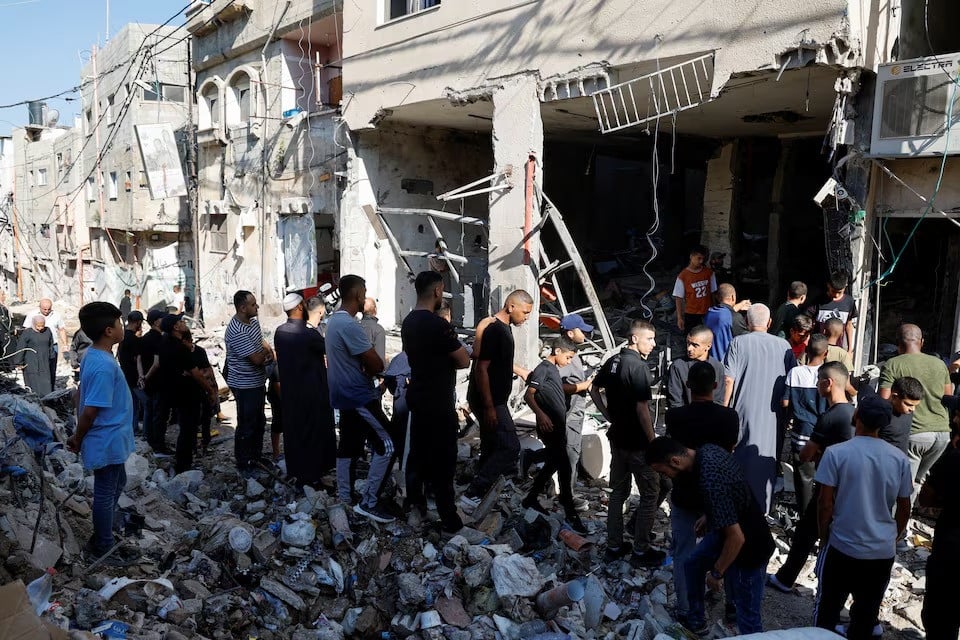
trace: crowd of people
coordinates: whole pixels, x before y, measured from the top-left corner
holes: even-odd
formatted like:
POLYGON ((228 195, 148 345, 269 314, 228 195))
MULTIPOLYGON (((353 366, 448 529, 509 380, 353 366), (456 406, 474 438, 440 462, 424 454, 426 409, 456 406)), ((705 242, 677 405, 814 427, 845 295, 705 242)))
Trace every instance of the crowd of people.
MULTIPOLYGON (((235 314, 226 327, 224 376, 236 403, 235 463, 240 474, 253 475, 275 464, 282 436, 287 476, 298 485, 327 489, 361 516, 383 524, 402 516, 418 526, 428 517, 428 495, 433 497, 441 531, 452 535, 463 527, 455 482, 460 416, 456 391, 457 371, 471 368, 466 400, 479 425, 480 457, 460 500, 480 501, 502 476, 526 479, 533 464, 542 464, 522 500, 523 507, 549 514, 540 497, 555 474, 563 520, 582 536, 599 533, 579 515, 591 506, 576 490, 587 394, 609 424, 610 460, 604 563, 627 561, 635 568, 660 568, 669 550, 657 547, 652 531, 658 510, 669 497, 676 618, 694 633, 706 633, 705 590, 725 591, 727 614, 743 634, 761 631, 764 589, 791 591, 810 554, 817 550, 818 588, 812 623, 856 639, 873 637, 880 628, 879 607, 919 489, 919 505, 942 507, 930 560, 923 617, 929 638, 957 638, 960 616, 946 602, 952 569, 960 563, 954 540, 960 532, 960 455, 954 447, 960 420, 947 363, 924 352, 921 329, 908 323, 898 328, 898 355, 884 364, 877 391, 855 383, 851 375, 857 307, 846 291, 848 274, 832 274, 825 299, 808 305, 804 283, 792 283, 785 302, 773 315, 766 305, 739 300, 732 285, 717 282, 705 261, 708 250, 697 247, 675 287, 677 327, 686 336, 686 355, 674 361, 660 383, 668 405, 659 437, 650 356, 658 345, 655 325, 640 319, 629 324, 625 344, 590 376, 576 351, 594 329, 578 314, 566 315, 540 364, 515 362, 514 330, 529 320, 535 300, 522 289, 511 292, 498 311, 478 324, 472 346, 461 341, 450 322, 443 275, 432 269, 415 277, 416 305, 401 322, 402 352, 387 362, 384 334, 363 277, 345 274, 339 281, 340 306, 325 319, 325 300, 289 293, 281 304, 288 319, 275 330, 272 346, 264 339, 256 297, 247 290, 234 294, 235 314), (788 558, 776 574, 766 574, 774 548, 769 516, 781 494, 783 463, 791 467, 799 517, 788 558), (519 377, 543 449, 522 452, 509 401, 519 377), (272 404, 273 458, 264 454, 267 398, 272 404), (625 519, 624 508, 635 481, 640 498, 633 518, 625 519), (849 624, 842 627, 840 615, 849 595, 853 597, 849 624), (384 414, 384 390, 393 396, 392 418, 384 414)), ((69 444, 95 473, 93 554, 113 546, 110 522, 142 411, 144 437, 157 454, 174 454, 177 472, 191 469, 200 430, 201 453, 208 443, 211 420, 219 412, 216 384, 208 357, 193 341, 180 313, 130 311, 124 328, 120 310, 107 303, 91 303, 80 310, 81 327, 93 345, 80 370, 78 429, 69 444), (179 432, 174 453, 165 438, 174 411, 179 432)))

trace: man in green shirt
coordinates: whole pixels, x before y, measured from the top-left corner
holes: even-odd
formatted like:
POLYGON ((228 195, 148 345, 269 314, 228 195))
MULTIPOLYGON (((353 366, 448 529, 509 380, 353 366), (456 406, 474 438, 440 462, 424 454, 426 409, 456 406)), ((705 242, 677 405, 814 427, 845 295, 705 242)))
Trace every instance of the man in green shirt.
POLYGON ((923 337, 921 329, 914 324, 903 324, 898 331, 898 355, 886 362, 881 372, 879 393, 882 398, 889 399, 891 395, 891 388, 897 379, 908 376, 919 380, 924 390, 923 397, 914 414, 909 440, 908 455, 915 484, 921 485, 932 466, 945 450, 950 440, 950 427, 948 413, 939 400, 944 395, 952 395, 953 389, 948 370, 944 362, 934 356, 922 353, 923 337))

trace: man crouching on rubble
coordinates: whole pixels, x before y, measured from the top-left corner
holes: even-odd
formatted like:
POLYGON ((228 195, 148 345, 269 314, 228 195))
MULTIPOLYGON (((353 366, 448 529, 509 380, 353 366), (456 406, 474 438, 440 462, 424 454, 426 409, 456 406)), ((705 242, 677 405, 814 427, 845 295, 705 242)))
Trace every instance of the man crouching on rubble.
MULTIPOLYGON (((102 557, 114 547, 113 527, 115 510, 126 482, 125 462, 134 449, 132 422, 132 399, 122 371, 113 355, 113 347, 122 341, 124 333, 120 310, 112 304, 105 302, 93 302, 79 309, 80 327, 94 343, 81 363, 77 428, 76 433, 66 442, 70 451, 80 453, 84 468, 94 472, 94 493, 92 511, 94 534, 84 549, 89 561, 102 557)), ((116 552, 109 558, 112 562, 123 563, 129 560, 126 553, 116 552)))
POLYGON ((761 615, 766 567, 774 549, 774 541, 763 513, 744 477, 743 470, 730 452, 714 444, 706 444, 696 451, 673 439, 665 436, 652 441, 646 451, 647 461, 655 471, 673 479, 685 474, 693 474, 705 514, 695 525, 698 535, 706 534, 682 566, 674 568, 685 572, 689 613, 683 623, 698 636, 709 632, 704 609, 704 582, 711 590, 718 591, 729 581, 736 606, 736 621, 739 632, 744 635, 763 632, 761 615))

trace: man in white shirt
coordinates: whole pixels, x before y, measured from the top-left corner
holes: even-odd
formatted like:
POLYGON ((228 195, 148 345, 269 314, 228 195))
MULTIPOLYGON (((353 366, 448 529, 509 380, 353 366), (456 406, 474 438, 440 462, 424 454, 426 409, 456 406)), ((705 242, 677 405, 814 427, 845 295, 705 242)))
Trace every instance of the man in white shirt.
POLYGON ((50 358, 50 368, 51 388, 55 390, 56 370, 56 366, 59 352, 61 348, 66 352, 69 348, 69 344, 65 325, 62 318, 59 313, 53 311, 52 300, 45 298, 39 301, 39 310, 27 315, 22 326, 27 329, 32 326, 34 316, 39 315, 44 316, 46 325, 56 337, 53 347, 53 351, 50 358))
POLYGON ((173 288, 173 298, 171 304, 171 306, 175 308, 174 314, 183 314, 185 310, 185 295, 180 285, 175 285, 173 288))

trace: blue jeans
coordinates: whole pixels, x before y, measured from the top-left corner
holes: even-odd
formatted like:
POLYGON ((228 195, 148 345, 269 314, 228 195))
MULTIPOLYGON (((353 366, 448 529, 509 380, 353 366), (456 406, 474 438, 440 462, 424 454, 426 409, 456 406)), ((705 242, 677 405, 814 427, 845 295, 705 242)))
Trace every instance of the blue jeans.
POLYGON ((92 510, 92 517, 94 528, 93 542, 98 552, 104 553, 114 545, 113 524, 118 501, 126 483, 126 476, 124 464, 115 464, 103 467, 94 471, 94 486, 92 510))
POLYGON ((696 546, 695 523, 699 516, 696 512, 672 505, 671 512, 672 546, 671 551, 673 558, 675 591, 677 600, 676 611, 678 617, 686 617, 689 613, 686 576, 684 568, 686 560, 690 557, 696 546))
MULTIPOLYGON (((728 568, 724 577, 725 587, 728 596, 732 595, 736 610, 737 624, 740 634, 762 633, 762 623, 761 614, 764 591, 766 566, 747 569, 733 564, 728 568)), ((717 532, 711 532, 701 542, 687 560, 684 566, 689 610, 688 621, 691 627, 698 628, 705 624, 704 594, 706 573, 711 569, 719 556, 723 545, 723 537, 717 532)))

